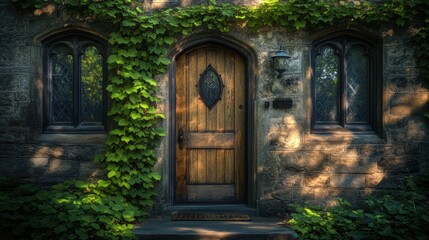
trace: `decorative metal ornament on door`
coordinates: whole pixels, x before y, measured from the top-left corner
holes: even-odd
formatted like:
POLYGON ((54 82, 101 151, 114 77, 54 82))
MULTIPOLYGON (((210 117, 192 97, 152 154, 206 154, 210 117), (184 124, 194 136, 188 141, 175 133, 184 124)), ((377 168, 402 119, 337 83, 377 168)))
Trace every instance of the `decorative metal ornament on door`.
POLYGON ((199 94, 202 100, 209 109, 211 110, 221 98, 222 92, 222 90, 224 86, 221 77, 216 70, 210 65, 208 65, 208 66, 203 73, 200 78, 198 86, 199 94))

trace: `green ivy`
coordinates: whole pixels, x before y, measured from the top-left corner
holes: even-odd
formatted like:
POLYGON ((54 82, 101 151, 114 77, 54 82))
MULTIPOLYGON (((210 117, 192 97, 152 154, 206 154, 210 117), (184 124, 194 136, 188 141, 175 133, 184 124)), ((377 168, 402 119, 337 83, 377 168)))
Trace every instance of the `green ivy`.
POLYGON ((293 217, 286 222, 299 234, 301 239, 313 239, 317 240, 326 239, 366 239, 370 240, 389 239, 428 239, 427 230, 429 226, 429 209, 427 185, 428 176, 424 174, 423 180, 418 188, 416 184, 418 181, 410 177, 403 179, 403 187, 398 195, 394 196, 389 195, 385 195, 377 197, 371 197, 366 200, 363 208, 358 208, 343 200, 339 200, 336 205, 325 209, 314 207, 308 207, 296 206, 296 212, 291 215, 293 217))
POLYGON ((141 215, 141 211, 129 203, 122 196, 112 196, 103 194, 99 191, 109 186, 108 181, 100 181, 96 184, 91 184, 80 181, 72 181, 57 185, 49 190, 42 190, 32 185, 22 185, 9 179, 0 179, 0 239, 74 239, 78 240, 93 239, 134 239, 135 237, 132 232, 134 222, 141 215))
POLYGON ((109 115, 114 122, 114 128, 110 131, 107 141, 107 152, 98 159, 107 173, 107 188, 102 190, 109 194, 123 197, 132 204, 140 208, 150 207, 153 203, 153 189, 155 182, 160 180, 160 175, 153 170, 156 159, 155 150, 158 146, 161 137, 165 136, 164 130, 160 127, 164 116, 158 112, 157 105, 159 101, 157 83, 155 76, 166 73, 170 61, 167 56, 168 48, 181 36, 185 36, 198 29, 212 29, 228 33, 230 26, 241 26, 254 31, 267 26, 278 26, 292 30, 314 30, 340 23, 360 24, 369 25, 388 23, 394 23, 399 26, 411 25, 421 30, 415 37, 416 55, 422 76, 427 78, 429 70, 429 36, 428 32, 429 16, 428 12, 429 4, 428 0, 383 0, 375 4, 368 0, 356 1, 316 0, 291 0, 285 1, 271 0, 254 7, 239 6, 227 3, 218 4, 213 0, 206 4, 195 5, 185 8, 171 8, 146 14, 140 2, 129 0, 105 0, 101 1, 83 0, 15 0, 21 8, 42 8, 49 3, 60 5, 82 16, 95 17, 112 24, 112 31, 109 37, 111 52, 108 59, 109 83, 107 89, 110 93, 112 103, 109 115))

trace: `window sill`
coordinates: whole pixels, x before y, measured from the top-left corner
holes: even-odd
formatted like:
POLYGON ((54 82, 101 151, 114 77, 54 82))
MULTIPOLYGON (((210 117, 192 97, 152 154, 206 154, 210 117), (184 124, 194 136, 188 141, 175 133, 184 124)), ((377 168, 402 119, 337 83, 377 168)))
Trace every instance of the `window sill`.
POLYGON ((62 134, 43 134, 34 140, 34 142, 41 143, 46 143, 77 144, 104 144, 107 136, 107 134, 102 134, 98 133, 94 134, 66 134, 60 133, 62 134))
POLYGON ((381 144, 385 143, 385 140, 381 139, 379 136, 372 132, 360 132, 344 131, 339 132, 315 132, 306 134, 305 139, 305 143, 310 145, 323 144, 323 143, 328 144, 336 144, 334 143, 343 144, 360 144, 358 143, 367 144, 381 144))

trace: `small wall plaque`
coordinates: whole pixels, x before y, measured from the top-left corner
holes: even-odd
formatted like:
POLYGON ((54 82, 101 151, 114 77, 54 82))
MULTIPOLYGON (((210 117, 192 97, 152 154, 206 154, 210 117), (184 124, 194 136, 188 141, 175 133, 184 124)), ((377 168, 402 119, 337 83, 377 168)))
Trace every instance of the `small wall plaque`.
POLYGON ((293 102, 294 101, 290 98, 282 98, 280 99, 275 99, 272 104, 274 109, 288 109, 292 108, 293 102))

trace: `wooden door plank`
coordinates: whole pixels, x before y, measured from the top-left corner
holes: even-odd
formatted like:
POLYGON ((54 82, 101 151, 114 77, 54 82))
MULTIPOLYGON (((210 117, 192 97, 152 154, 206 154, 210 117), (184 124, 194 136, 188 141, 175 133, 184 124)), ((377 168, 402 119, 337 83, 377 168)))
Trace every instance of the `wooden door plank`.
POLYGON ((217 175, 217 162, 216 164, 217 158, 217 151, 215 150, 207 150, 207 181, 206 183, 212 184, 216 183, 217 175))
POLYGON ((221 132, 225 130, 225 89, 224 85, 225 72, 225 68, 224 64, 225 60, 225 54, 226 50, 222 49, 217 49, 216 59, 215 60, 216 64, 216 68, 221 76, 220 76, 222 80, 223 84, 221 92, 222 92, 221 98, 217 104, 217 119, 216 124, 217 122, 216 130, 221 132))
POLYGON ((188 116, 187 131, 198 131, 198 103, 199 105, 197 88, 195 86, 197 80, 199 75, 198 70, 198 57, 196 52, 192 52, 187 54, 187 67, 188 74, 187 83, 188 81, 186 94, 187 96, 187 114, 188 116))
POLYGON ((227 52, 225 56, 225 63, 224 82, 225 86, 224 91, 225 89, 224 96, 225 102, 227 103, 225 107, 225 130, 228 131, 233 131, 235 126, 234 123, 234 111, 235 103, 234 105, 235 98, 234 100, 235 82, 235 75, 234 77, 235 63, 234 54, 230 52, 227 52))
MULTIPOLYGON (((177 65, 176 78, 176 129, 176 134, 175 136, 177 140, 179 129, 186 129, 187 118, 186 109, 186 90, 187 74, 185 70, 185 60, 183 57, 178 59, 177 65)), ((179 143, 176 143, 176 200, 180 202, 186 201, 187 194, 186 181, 187 166, 186 159, 186 148, 179 149, 179 143)))
POLYGON ((233 150, 225 150, 225 183, 234 183, 235 179, 235 151, 233 150))
POLYGON ((225 183, 225 150, 221 149, 219 150, 217 150, 217 161, 216 159, 217 167, 217 171, 216 182, 217 184, 221 184, 225 183))
MULTIPOLYGON (((207 150, 198 150, 198 172, 199 170, 198 177, 198 182, 203 183, 207 181, 207 150)), ((197 130, 204 132, 207 130, 207 108, 201 99, 199 97, 198 101, 198 119, 197 121, 198 125, 197 130)), ((198 75, 196 79, 191 83, 195 86, 197 86, 198 81, 201 73, 202 75, 207 66, 207 54, 205 49, 198 49, 197 52, 197 69, 198 75)))
POLYGON ((198 183, 200 183, 202 184, 207 182, 207 150, 197 150, 198 160, 197 158, 198 166, 198 183))
POLYGON ((196 150, 191 149, 187 149, 188 155, 188 184, 194 184, 198 183, 198 175, 199 171, 198 166, 198 151, 196 150))
MULTIPOLYGON (((210 131, 216 131, 217 129, 218 106, 219 102, 211 109, 207 109, 207 130, 210 131)), ((216 59, 216 55, 219 54, 215 48, 207 48, 207 66, 210 65, 219 73, 219 67, 217 64, 216 59)))
MULTIPOLYGON (((197 124, 198 120, 198 111, 197 107, 198 101, 196 89, 193 85, 198 77, 197 64, 198 61, 196 52, 191 52, 187 54, 187 63, 186 68, 188 72, 187 85, 186 83, 187 113, 187 129, 185 129, 185 145, 186 143, 187 136, 190 131, 196 131, 198 128, 197 124)), ((196 151, 186 150, 188 151, 187 158, 188 171, 187 174, 187 182, 197 182, 198 178, 198 155, 196 151)))
POLYGON ((236 139, 235 162, 235 184, 236 198, 237 202, 244 202, 246 196, 245 171, 245 160, 244 147, 245 143, 244 139, 245 119, 245 86, 244 81, 245 77, 244 62, 240 56, 236 55, 235 60, 235 79, 236 85, 235 98, 235 135, 236 139))

